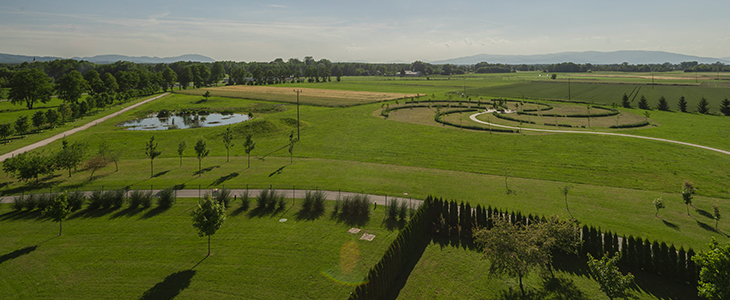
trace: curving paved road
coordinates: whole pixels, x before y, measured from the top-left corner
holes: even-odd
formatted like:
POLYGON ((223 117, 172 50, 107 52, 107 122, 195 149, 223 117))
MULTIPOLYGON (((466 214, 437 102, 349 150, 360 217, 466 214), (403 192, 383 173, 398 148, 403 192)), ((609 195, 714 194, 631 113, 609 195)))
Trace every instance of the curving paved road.
POLYGON ((73 134, 80 131, 88 129, 90 127, 135 108, 139 106, 167 95, 170 93, 168 92, 162 94, 145 100, 125 108, 116 113, 111 114, 92 121, 79 127, 71 129, 35 143, 15 150, 0 156, 0 162, 2 162, 6 159, 25 152, 33 150, 40 147, 46 146, 52 142, 65 137, 65 136, 73 134))
POLYGON ((717 152, 728 155, 730 155, 730 151, 689 143, 665 139, 651 137, 632 135, 626 134, 602 132, 580 131, 557 130, 543 129, 539 129, 523 128, 511 126, 495 124, 476 119, 476 117, 482 114, 487 114, 487 112, 480 112, 470 116, 470 119, 478 123, 488 125, 510 129, 515 129, 520 130, 541 132, 560 133, 590 134, 601 135, 615 136, 635 138, 666 142, 700 148, 717 152))

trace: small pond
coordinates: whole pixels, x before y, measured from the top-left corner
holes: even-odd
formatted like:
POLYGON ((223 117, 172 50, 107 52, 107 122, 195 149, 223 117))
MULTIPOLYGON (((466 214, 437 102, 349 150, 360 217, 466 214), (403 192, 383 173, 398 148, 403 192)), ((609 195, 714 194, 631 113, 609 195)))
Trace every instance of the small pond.
POLYGON ((226 114, 212 113, 207 115, 171 115, 168 117, 158 117, 154 114, 142 119, 138 119, 122 123, 118 126, 125 127, 129 130, 144 130, 148 131, 157 130, 180 129, 193 128, 221 126, 238 123, 249 120, 248 115, 242 114, 226 114))

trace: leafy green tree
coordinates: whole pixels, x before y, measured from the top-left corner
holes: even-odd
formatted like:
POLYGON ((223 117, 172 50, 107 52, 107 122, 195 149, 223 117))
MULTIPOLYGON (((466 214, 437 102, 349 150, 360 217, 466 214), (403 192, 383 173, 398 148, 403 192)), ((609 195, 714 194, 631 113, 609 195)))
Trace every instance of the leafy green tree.
POLYGON ((624 95, 622 97, 622 106, 625 108, 631 108, 631 106, 628 95, 624 93, 624 95))
POLYGON ((178 80, 180 84, 180 89, 186 89, 190 84, 193 80, 194 75, 191 67, 186 65, 181 68, 180 74, 178 74, 178 80))
POLYGON ((683 184, 682 192, 683 200, 687 207, 687 213, 689 217, 689 213, 688 206, 692 204, 693 194, 695 193, 695 189, 692 183, 686 180, 685 180, 683 184))
POLYGON ((255 149, 255 143, 253 140, 253 134, 251 133, 247 133, 246 135, 246 139, 244 143, 244 148, 246 153, 248 157, 248 168, 250 168, 250 155, 251 151, 255 149))
POLYGON ((86 168, 91 170, 90 178, 89 181, 93 180, 93 174, 94 174, 96 170, 103 168, 108 164, 108 160, 104 157, 101 155, 95 155, 88 160, 86 161, 85 166, 86 168))
POLYGON ((534 230, 529 230, 530 227, 522 228, 503 219, 497 219, 494 223, 494 227, 490 229, 485 228, 478 230, 474 233, 474 239, 477 245, 479 245, 485 257, 490 260, 489 273, 495 275, 505 275, 518 278, 520 289, 524 297, 525 294, 522 280, 534 267, 547 265, 549 258, 549 254, 541 250, 537 243, 540 237, 534 230))
POLYGON ((183 153, 187 146, 186 141, 181 141, 178 146, 177 152, 180 158, 180 168, 182 165, 182 159, 183 153))
POLYGON ((49 174, 55 171, 55 165, 50 157, 42 156, 33 152, 26 152, 7 159, 3 163, 3 170, 12 177, 24 181, 28 181, 34 178, 36 183, 38 183, 38 176, 45 174, 49 174))
POLYGON ((89 70, 84 74, 84 78, 87 82, 89 84, 90 92, 91 95, 99 94, 105 92, 106 88, 104 84, 104 82, 98 72, 94 70, 89 70))
POLYGON ((14 128, 16 132, 22 136, 23 135, 29 131, 30 125, 29 121, 28 116, 19 116, 16 120, 14 124, 14 128))
POLYGON ((233 133, 230 126, 229 125, 223 135, 223 141, 227 151, 227 163, 229 160, 229 152, 231 147, 235 145, 234 143, 233 145, 233 133))
POLYGON ((709 103, 707 99, 703 97, 702 97, 697 106, 698 110, 699 113, 704 114, 709 114, 709 103))
POLYGON ((720 109, 721 113, 725 116, 730 116, 730 100, 726 97, 721 103, 720 109))
POLYGON ((659 210, 663 208, 666 208, 666 206, 664 205, 662 197, 657 197, 659 198, 654 199, 652 203, 653 203, 654 207, 656 210, 655 217, 659 216, 658 215, 659 210))
POLYGON ((98 146, 97 155, 102 157, 105 162, 115 162, 115 172, 119 171, 118 170, 118 162, 121 156, 121 150, 112 150, 109 145, 106 141, 102 141, 98 146))
POLYGON ((222 80, 225 76, 226 75, 224 67, 222 63, 217 61, 213 63, 210 73, 209 79, 211 84, 215 85, 222 80))
POLYGON ((193 71, 193 80, 196 88, 199 88, 205 85, 209 85, 210 81, 210 77, 211 73, 209 68, 204 64, 201 63, 194 66, 193 71))
POLYGON ((713 218, 715 219, 716 223, 715 229, 717 230, 718 228, 718 222, 721 218, 721 214, 720 211, 719 206, 716 202, 716 204, 713 204, 713 218))
POLYGON ((678 102, 678 107, 681 112, 687 112, 687 107, 688 103, 686 101, 684 96, 681 96, 678 102))
POLYGON ((51 78, 38 69, 33 68, 28 70, 17 71, 10 80, 10 89, 9 98, 12 104, 24 103, 28 109, 32 109, 34 104, 39 101, 43 103, 47 103, 53 93, 53 85, 51 82, 51 78))
POLYGON ((692 260, 696 263, 698 268, 700 268, 698 286, 698 295, 707 299, 713 300, 730 299, 730 242, 725 246, 720 246, 716 239, 713 237, 709 245, 710 251, 706 252, 701 252, 693 256, 692 260))
POLYGON ((663 111, 668 111, 670 110, 669 105, 665 97, 663 96, 662 95, 659 99, 657 107, 658 110, 663 111))
POLYGON ((66 139, 62 139, 62 146, 61 150, 54 155, 54 159, 55 165, 61 169, 65 169, 68 170, 68 177, 71 177, 71 170, 76 168, 82 163, 85 150, 85 145, 78 142, 74 142, 71 146, 66 139))
POLYGON ((560 188, 561 193, 564 195, 565 205, 566 205, 566 209, 572 217, 572 215, 568 207, 567 197, 568 197, 570 187, 568 185, 564 185, 566 186, 560 188))
POLYGON ((40 110, 37 110, 31 118, 33 126, 37 128, 37 130, 40 130, 42 126, 47 122, 46 117, 44 112, 40 110))
POLYGON ((58 94, 58 98, 62 99, 65 102, 73 103, 77 103, 80 98, 82 94, 90 89, 89 83, 84 79, 80 72, 74 70, 62 76, 57 80, 55 84, 55 88, 58 94))
POLYGON ((194 210, 192 216, 193 225, 198 231, 199 237, 208 236, 208 256, 210 256, 210 238, 222 225, 226 219, 226 210, 225 206, 218 204, 210 198, 210 196, 206 194, 203 200, 198 203, 198 207, 194 210))
POLYGON ((209 153, 209 149, 207 149, 206 141, 202 138, 200 138, 197 142, 194 148, 196 152, 197 157, 199 161, 199 170, 198 174, 200 178, 202 171, 202 159, 208 155, 209 153))
POLYGON ((145 155, 149 158, 151 159, 151 174, 150 178, 154 177, 153 164, 154 159, 160 155, 161 155, 161 151, 157 151, 158 143, 155 142, 155 139, 153 135, 150 139, 150 141, 146 143, 145 155))
POLYGON ((178 79, 178 75, 171 68, 167 67, 162 71, 163 92, 164 91, 166 91, 168 87, 171 91, 172 90, 175 83, 178 79))
POLYGON ((57 109, 59 115, 61 119, 61 123, 64 123, 71 120, 73 116, 73 111, 69 104, 63 103, 61 103, 57 109))
POLYGON ((45 112, 45 117, 50 126, 52 127, 58 124, 60 117, 57 111, 53 109, 50 109, 45 112))
POLYGON ((644 95, 642 95, 639 100, 638 105, 640 109, 645 109, 645 110, 649 109, 649 106, 648 101, 644 95))
POLYGON ((210 96, 211 98, 211 94, 210 91, 206 91, 203 95, 203 96, 206 102, 209 98, 210 96))
POLYGON ((6 144, 7 142, 7 138, 13 135, 15 132, 13 125, 10 123, 3 123, 1 124, 0 125, 0 139, 1 137, 6 144))
POLYGON ((59 233, 58 237, 62 235, 62 221, 67 218, 71 211, 71 208, 68 203, 68 194, 69 193, 65 192, 55 197, 47 207, 43 210, 42 215, 50 218, 55 222, 59 222, 59 233))
POLYGON ((588 258, 588 265, 591 275, 600 284, 600 290, 604 292, 610 299, 619 298, 625 298, 629 297, 629 290, 634 281, 634 276, 631 274, 623 275, 619 270, 618 265, 620 258, 620 253, 616 252, 614 256, 610 257, 605 253, 601 260, 594 259, 591 253, 587 254, 588 258))
POLYGON ((105 73, 102 77, 104 84, 106 93, 114 94, 114 93, 118 92, 119 88, 119 85, 116 78, 113 74, 109 73, 105 73))

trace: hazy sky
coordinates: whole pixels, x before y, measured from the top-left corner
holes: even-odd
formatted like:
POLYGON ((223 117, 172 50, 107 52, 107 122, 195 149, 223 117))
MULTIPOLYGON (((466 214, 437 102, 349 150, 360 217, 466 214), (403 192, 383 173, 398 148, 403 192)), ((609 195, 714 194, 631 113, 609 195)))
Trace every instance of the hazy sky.
POLYGON ((717 58, 730 56, 730 0, 675 1, 671 0, 557 1, 509 0, 439 1, 381 0, 369 1, 194 1, 147 1, 60 0, 16 1, 0 0, 0 53, 40 56, 80 57, 107 54, 168 57, 186 54, 202 54, 217 60, 262 61, 310 56, 338 61, 386 62, 423 60, 432 61, 481 54, 541 54, 570 51, 656 50, 717 58))

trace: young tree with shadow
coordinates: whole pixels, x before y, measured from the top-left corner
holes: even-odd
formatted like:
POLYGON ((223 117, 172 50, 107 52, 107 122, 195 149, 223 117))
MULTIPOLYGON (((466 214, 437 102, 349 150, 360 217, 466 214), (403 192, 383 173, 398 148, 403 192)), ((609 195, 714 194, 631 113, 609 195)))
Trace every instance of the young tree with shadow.
POLYGON ((218 204, 210 198, 210 195, 206 194, 203 200, 198 203, 198 207, 194 210, 192 216, 193 225, 198 231, 199 237, 208 236, 208 256, 210 256, 210 238, 222 225, 226 219, 226 210, 225 206, 218 204))
POLYGON ((634 276, 631 274, 623 275, 619 270, 618 265, 620 258, 620 253, 616 252, 613 257, 609 257, 607 253, 600 259, 594 259, 590 253, 587 254, 588 258, 588 265, 591 275, 600 284, 600 290, 604 292, 610 299, 619 298, 629 298, 629 290, 634 282, 634 276))
POLYGON ((663 208, 666 208, 666 206, 664 205, 662 197, 661 197, 654 199, 652 203, 654 204, 653 205, 656 210, 655 217, 659 216, 658 215, 659 210, 663 208))
POLYGON ((228 163, 229 159, 230 148, 236 144, 233 144, 233 133, 230 126, 229 125, 223 135, 223 141, 227 151, 227 161, 228 163))
POLYGON ((199 161, 199 170, 198 174, 200 178, 202 171, 202 159, 208 155, 209 153, 209 149, 207 149, 206 141, 202 138, 200 138, 197 142, 195 146, 195 150, 199 161))
POLYGON ((64 192, 53 199, 49 206, 48 205, 44 211, 43 209, 42 215, 50 218, 54 221, 59 223, 59 233, 58 237, 62 235, 62 220, 66 219, 70 213, 71 209, 68 204, 68 193, 64 192))
POLYGON ((244 148, 246 153, 248 157, 248 168, 250 168, 250 155, 251 151, 255 149, 255 143, 253 140, 253 134, 251 133, 247 133, 246 135, 246 139, 244 143, 244 148))
POLYGON ((145 153, 148 158, 150 158, 151 162, 151 174, 150 178, 154 177, 153 164, 154 159, 160 155, 161 155, 161 151, 157 151, 158 143, 155 142, 155 139, 153 135, 150 139, 150 141, 146 144, 146 148, 145 153))
POLYGON ((177 152, 179 156, 180 160, 180 168, 182 165, 182 159, 183 153, 187 146, 186 141, 184 141, 184 140, 180 142, 177 149, 177 152))
POLYGON ((690 214, 688 208, 688 206, 692 204, 693 194, 695 193, 695 189, 692 183, 686 180, 685 180, 683 184, 682 193, 683 200, 687 207, 687 215, 689 216, 690 214))

